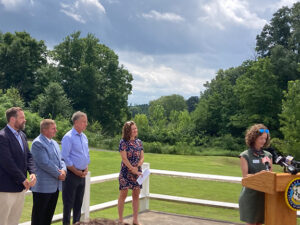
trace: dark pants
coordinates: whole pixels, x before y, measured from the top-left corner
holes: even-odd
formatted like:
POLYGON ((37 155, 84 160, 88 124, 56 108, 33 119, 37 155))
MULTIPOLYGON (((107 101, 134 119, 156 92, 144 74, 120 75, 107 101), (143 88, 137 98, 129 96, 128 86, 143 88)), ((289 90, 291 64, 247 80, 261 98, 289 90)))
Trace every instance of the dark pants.
POLYGON ((31 225, 50 225, 54 214, 59 194, 59 193, 58 189, 56 192, 52 193, 45 193, 33 192, 33 204, 31 220, 31 225))
POLYGON ((65 225, 69 225, 70 223, 70 219, 71 211, 73 208, 73 224, 79 221, 80 221, 81 213, 81 208, 83 200, 84 193, 85 187, 85 178, 82 178, 76 175, 69 170, 68 170, 66 178, 64 182, 63 183, 63 190, 62 194, 63 204, 63 224, 65 225))

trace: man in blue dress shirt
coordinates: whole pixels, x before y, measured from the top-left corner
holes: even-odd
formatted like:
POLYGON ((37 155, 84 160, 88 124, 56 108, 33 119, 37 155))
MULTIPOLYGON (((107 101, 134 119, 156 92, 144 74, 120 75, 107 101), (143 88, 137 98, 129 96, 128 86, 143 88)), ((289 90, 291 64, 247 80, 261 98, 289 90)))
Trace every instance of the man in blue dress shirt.
POLYGON ((72 117, 73 127, 70 131, 65 134, 62 140, 62 157, 67 167, 68 172, 65 180, 63 183, 63 195, 62 193, 64 207, 63 212, 63 225, 70 225, 70 219, 71 211, 73 208, 73 224, 80 221, 81 209, 85 187, 85 177, 88 172, 88 164, 90 163, 88 143, 88 140, 86 136, 83 132, 86 128, 88 123, 87 116, 85 113, 79 111, 74 113, 72 117))
POLYGON ((55 121, 50 119, 44 119, 40 124, 40 135, 36 138, 34 140, 32 144, 31 151, 36 167, 37 182, 35 186, 30 189, 33 193, 33 205, 32 212, 31 225, 50 225, 55 211, 56 206, 59 193, 62 189, 62 183, 65 179, 67 170, 64 161, 62 161, 60 149, 58 143, 52 139, 56 134, 57 131, 55 121))

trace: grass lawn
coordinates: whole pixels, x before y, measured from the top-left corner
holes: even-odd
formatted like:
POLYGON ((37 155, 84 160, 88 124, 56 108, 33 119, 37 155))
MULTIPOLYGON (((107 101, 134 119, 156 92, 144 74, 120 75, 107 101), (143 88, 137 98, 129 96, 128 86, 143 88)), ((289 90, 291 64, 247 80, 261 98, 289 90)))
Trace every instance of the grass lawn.
MULTIPOLYGON (((237 203, 241 188, 241 184, 233 184, 220 182, 210 181, 193 180, 184 178, 178 178, 155 175, 151 175, 150 180, 150 192, 153 193, 212 200, 237 203)), ((241 176, 239 162, 239 158, 215 156, 200 156, 170 155, 145 153, 145 162, 150 162, 150 168, 157 169, 220 175, 235 176, 241 176)), ((155 200, 150 200, 150 209, 152 210, 182 214, 224 220, 234 222, 239 222, 239 214, 237 210, 217 208, 211 207, 155 200)), ((119 172, 121 159, 118 152, 102 151, 98 151, 90 150, 91 163, 89 167, 92 176, 97 176, 119 172)), ((118 180, 97 184, 91 185, 91 205, 97 204, 117 199, 118 197, 118 180)), ((101 217, 114 219, 118 218, 117 207, 111 208, 90 214, 92 218, 101 217)), ((32 196, 27 195, 22 217, 20 222, 29 221, 32 207, 32 196)), ((55 214, 62 213, 62 201, 60 195, 55 214)), ((132 214, 130 203, 125 206, 124 216, 132 214)), ((276 167, 274 171, 281 171, 281 167, 276 167)))

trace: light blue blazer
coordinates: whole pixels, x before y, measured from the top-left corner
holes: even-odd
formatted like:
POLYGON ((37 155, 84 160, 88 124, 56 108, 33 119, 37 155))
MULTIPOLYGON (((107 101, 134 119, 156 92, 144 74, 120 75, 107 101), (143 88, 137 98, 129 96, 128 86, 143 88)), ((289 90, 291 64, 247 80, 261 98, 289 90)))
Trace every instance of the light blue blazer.
POLYGON ((62 161, 61 156, 60 148, 57 142, 52 139, 52 144, 44 135, 40 134, 37 138, 35 138, 33 142, 31 147, 31 151, 36 167, 36 173, 37 181, 35 186, 30 189, 34 192, 45 193, 53 193, 57 191, 57 189, 61 191, 62 189, 62 181, 59 180, 58 177, 61 173, 57 170, 62 169, 67 171, 64 161, 62 161))

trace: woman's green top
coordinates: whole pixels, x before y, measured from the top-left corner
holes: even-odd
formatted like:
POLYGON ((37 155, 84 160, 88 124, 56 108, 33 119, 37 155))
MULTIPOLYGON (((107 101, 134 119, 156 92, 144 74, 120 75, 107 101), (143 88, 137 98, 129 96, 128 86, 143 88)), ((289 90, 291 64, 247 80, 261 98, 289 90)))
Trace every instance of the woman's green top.
MULTIPOLYGON (((245 187, 243 187, 239 198, 239 202, 240 220, 249 223, 264 223, 264 193, 245 187)), ((248 163, 248 174, 254 174, 261 171, 266 169, 265 163, 262 163, 262 158, 266 156, 272 159, 271 153, 264 151, 257 151, 253 149, 248 149, 240 154, 239 157, 245 158, 248 163)))

